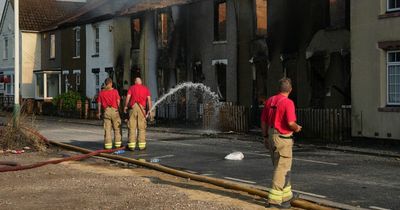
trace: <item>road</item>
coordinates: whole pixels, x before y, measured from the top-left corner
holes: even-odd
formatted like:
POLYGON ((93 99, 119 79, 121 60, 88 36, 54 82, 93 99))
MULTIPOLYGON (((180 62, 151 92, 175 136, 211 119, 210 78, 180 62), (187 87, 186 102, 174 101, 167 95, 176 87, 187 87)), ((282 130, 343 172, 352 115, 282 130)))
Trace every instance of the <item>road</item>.
MULTIPOLYGON (((304 195, 358 207, 374 209, 400 209, 400 160, 393 158, 380 157, 333 151, 321 150, 313 148, 295 146, 294 151, 295 158, 292 173, 293 188, 304 195)), ((267 187, 270 183, 273 168, 268 154, 261 143, 250 141, 243 141, 219 138, 209 138, 197 135, 180 134, 153 132, 148 132, 148 149, 143 152, 125 152, 124 156, 149 160, 156 158, 160 160, 160 164, 189 171, 193 173, 214 177, 227 179, 248 184, 267 187), (232 161, 224 160, 225 155, 235 151, 242 151, 246 157, 240 161, 232 161)), ((103 131, 101 126, 85 125, 51 121, 38 121, 38 129, 43 135, 52 140, 84 147, 95 150, 102 148, 103 131)), ((127 131, 123 130, 125 144, 127 137, 127 131)))

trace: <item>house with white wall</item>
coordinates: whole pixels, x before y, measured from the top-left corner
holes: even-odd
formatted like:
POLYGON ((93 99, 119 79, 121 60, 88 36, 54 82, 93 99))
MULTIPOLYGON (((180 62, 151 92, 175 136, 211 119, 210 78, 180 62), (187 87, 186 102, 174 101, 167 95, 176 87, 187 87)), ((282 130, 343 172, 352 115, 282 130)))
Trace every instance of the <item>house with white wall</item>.
MULTIPOLYGON (((20 86, 20 93, 22 100, 35 98, 35 91, 37 84, 34 76, 34 72, 42 69, 42 64, 41 53, 42 48, 41 43, 42 34, 40 32, 43 28, 62 18, 71 13, 82 5, 82 3, 70 2, 62 2, 51 0, 21 0, 19 10, 20 24, 20 44, 21 48, 20 55, 21 59, 20 86)), ((2 15, 0 25, 0 51, 1 55, 0 70, 0 93, 4 96, 14 96, 14 14, 13 1, 7 0, 2 15)), ((45 86, 43 82, 40 86, 45 86)))

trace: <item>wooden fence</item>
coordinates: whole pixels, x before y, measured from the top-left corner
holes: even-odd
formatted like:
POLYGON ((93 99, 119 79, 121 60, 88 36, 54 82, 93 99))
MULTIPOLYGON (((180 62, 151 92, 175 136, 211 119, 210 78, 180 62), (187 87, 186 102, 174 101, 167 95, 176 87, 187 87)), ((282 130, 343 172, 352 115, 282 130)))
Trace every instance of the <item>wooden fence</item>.
POLYGON ((244 106, 233 105, 232 103, 225 103, 217 108, 213 106, 209 105, 204 106, 203 124, 204 128, 209 129, 218 129, 224 131, 247 132, 249 128, 249 109, 244 106))
POLYGON ((298 123, 303 126, 303 129, 299 136, 305 138, 309 138, 320 139, 324 141, 334 141, 336 142, 345 140, 351 137, 351 108, 339 108, 337 109, 298 109, 297 112, 298 123))

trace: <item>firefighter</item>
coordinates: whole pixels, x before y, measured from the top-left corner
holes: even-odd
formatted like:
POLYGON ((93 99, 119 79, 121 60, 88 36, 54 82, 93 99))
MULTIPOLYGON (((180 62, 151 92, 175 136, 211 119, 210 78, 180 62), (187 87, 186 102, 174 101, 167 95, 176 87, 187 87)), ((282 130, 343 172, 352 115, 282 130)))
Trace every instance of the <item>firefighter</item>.
POLYGON ((129 130, 129 136, 128 149, 132 150, 132 151, 136 149, 137 140, 139 140, 138 145, 140 150, 146 150, 146 134, 147 120, 146 120, 149 116, 149 112, 146 111, 151 109, 152 105, 150 92, 148 88, 142 84, 142 81, 140 77, 135 77, 135 84, 129 88, 126 99, 125 103, 124 112, 127 113, 129 107, 130 108, 129 115, 129 120, 128 124, 129 130))
POLYGON ((118 91, 115 89, 113 89, 113 82, 111 78, 107 78, 105 81, 105 86, 99 94, 98 99, 98 110, 97 117, 101 120, 101 109, 105 110, 103 116, 104 124, 105 135, 104 140, 104 149, 112 149, 113 146, 112 141, 112 130, 114 131, 115 143, 115 147, 119 149, 122 145, 121 128, 121 119, 119 113, 118 108, 120 104, 120 97, 118 91))
POLYGON ((274 168, 272 186, 268 196, 268 207, 283 208, 290 208, 290 202, 295 198, 292 192, 290 176, 292 163, 293 132, 301 132, 302 127, 296 123, 295 105, 293 101, 288 98, 292 90, 292 84, 290 78, 284 78, 279 81, 280 93, 268 99, 263 110, 261 118, 262 131, 266 148, 271 152, 271 158, 274 168))

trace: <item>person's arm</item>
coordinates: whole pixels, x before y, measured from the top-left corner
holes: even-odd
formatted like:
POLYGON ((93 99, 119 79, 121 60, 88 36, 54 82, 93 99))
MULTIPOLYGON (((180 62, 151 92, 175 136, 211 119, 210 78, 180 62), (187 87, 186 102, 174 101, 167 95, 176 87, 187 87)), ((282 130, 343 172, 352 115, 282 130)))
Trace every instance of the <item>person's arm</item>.
POLYGON ((127 113, 128 107, 129 102, 131 98, 131 94, 130 96, 129 92, 126 98, 124 109, 124 113, 127 113))
POLYGON ((100 94, 97 99, 97 114, 96 115, 98 119, 101 119, 101 106, 102 106, 100 94))
POLYGON ((147 114, 146 113, 146 117, 147 119, 150 115, 150 110, 152 109, 152 105, 151 96, 149 96, 147 97, 148 109, 149 110, 147 114))
POLYGON ((267 107, 265 106, 262 112, 261 119, 261 128, 264 141, 264 145, 267 150, 271 149, 270 148, 268 138, 268 133, 267 116, 267 107))
POLYGON ((297 133, 301 131, 302 127, 296 123, 296 119, 295 108, 293 101, 292 103, 289 103, 286 107, 286 115, 288 122, 289 127, 292 131, 297 133))

